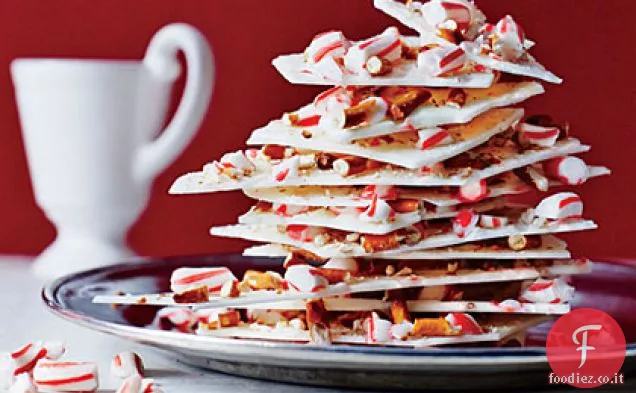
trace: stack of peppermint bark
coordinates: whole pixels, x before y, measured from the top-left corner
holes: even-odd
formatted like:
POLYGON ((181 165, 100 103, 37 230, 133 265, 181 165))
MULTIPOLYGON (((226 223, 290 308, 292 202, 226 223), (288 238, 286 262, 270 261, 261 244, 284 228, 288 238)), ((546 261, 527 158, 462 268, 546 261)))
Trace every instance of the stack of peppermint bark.
POLYGON ((175 305, 200 305, 197 313, 168 307, 158 316, 161 326, 205 335, 304 342, 420 346, 483 342, 500 343, 551 316, 568 313, 574 290, 562 276, 588 272, 591 264, 585 259, 573 259, 557 233, 595 229, 595 224, 583 217, 583 203, 578 195, 567 191, 545 196, 532 207, 509 203, 507 196, 537 190, 547 193, 553 186, 579 185, 593 177, 610 173, 606 168, 590 166, 574 155, 590 150, 569 134, 568 127, 544 115, 528 115, 517 104, 544 92, 541 82, 561 83, 561 79, 545 69, 528 52, 534 44, 510 15, 491 24, 473 2, 462 0, 401 1, 375 0, 375 6, 419 34, 405 37, 393 26, 373 37, 353 41, 337 30, 316 35, 303 53, 281 56, 272 63, 290 83, 328 86, 312 102, 254 131, 246 143, 254 148, 233 152, 176 181, 170 192, 178 194, 240 190, 258 202, 239 219, 239 224, 212 228, 211 234, 267 243, 246 249, 245 256, 284 257, 285 273, 248 271, 240 281, 224 268, 177 269, 172 277, 175 305), (205 304, 233 306, 206 309, 205 304))

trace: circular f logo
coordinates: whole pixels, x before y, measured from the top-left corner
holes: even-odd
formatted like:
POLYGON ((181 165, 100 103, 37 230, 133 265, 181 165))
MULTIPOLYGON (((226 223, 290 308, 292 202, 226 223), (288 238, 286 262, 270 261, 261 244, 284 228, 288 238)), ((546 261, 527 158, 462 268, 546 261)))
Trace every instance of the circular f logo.
POLYGON ((546 345, 547 357, 554 373, 550 375, 550 382, 566 383, 579 388, 592 388, 600 386, 613 380, 619 372, 624 360, 626 352, 626 344, 623 332, 617 322, 609 315, 601 311, 593 309, 577 309, 563 316, 557 320, 550 331, 546 345))

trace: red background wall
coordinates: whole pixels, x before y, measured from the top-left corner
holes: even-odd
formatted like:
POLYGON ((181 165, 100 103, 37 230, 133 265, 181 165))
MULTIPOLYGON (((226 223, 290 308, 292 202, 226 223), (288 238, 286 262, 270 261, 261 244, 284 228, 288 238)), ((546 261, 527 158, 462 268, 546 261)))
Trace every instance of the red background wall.
MULTIPOLYGON (((166 191, 174 178, 189 170, 199 169, 203 163, 218 157, 227 150, 241 148, 251 130, 309 100, 320 88, 288 85, 270 65, 270 60, 278 54, 302 50, 315 33, 332 28, 341 29, 351 38, 369 36, 394 23, 392 19, 373 9, 369 0, 331 0, 309 1, 275 0, 152 1, 106 0, 85 1, 81 0, 4 0, 0 10, 0 225, 0 253, 37 253, 54 238, 54 229, 34 203, 23 150, 9 73, 9 63, 13 58, 23 56, 63 56, 117 58, 141 58, 151 34, 163 25, 177 21, 188 22, 202 30, 213 46, 217 68, 217 83, 211 108, 197 137, 181 158, 157 179, 149 207, 130 234, 131 245, 140 253, 146 255, 172 255, 240 250, 244 242, 210 238, 207 234, 209 225, 233 222, 251 203, 239 193, 178 197, 167 195, 166 191)), ((492 21, 510 13, 520 21, 530 37, 538 43, 533 52, 545 65, 567 81, 561 86, 549 86, 546 94, 527 103, 528 112, 549 112, 559 119, 570 120, 574 133, 595 148, 585 156, 590 163, 602 163, 615 170, 612 177, 595 180, 578 190, 586 202, 586 214, 599 222, 601 229, 593 233, 574 234, 568 237, 576 254, 593 256, 636 256, 634 225, 636 221, 634 127, 636 87, 633 62, 635 58, 633 16, 636 11, 636 2, 632 0, 537 0, 529 1, 477 0, 492 21)))

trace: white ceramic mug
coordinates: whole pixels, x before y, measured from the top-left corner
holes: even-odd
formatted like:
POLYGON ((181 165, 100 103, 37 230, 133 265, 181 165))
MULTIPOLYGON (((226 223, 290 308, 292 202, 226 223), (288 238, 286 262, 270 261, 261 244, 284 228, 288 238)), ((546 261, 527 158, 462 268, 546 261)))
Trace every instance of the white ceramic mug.
POLYGON ((171 24, 159 30, 151 40, 143 61, 124 61, 65 59, 15 59, 11 66, 22 130, 36 201, 58 230, 57 239, 36 259, 35 270, 38 275, 50 277, 121 261, 132 254, 125 245, 125 236, 130 225, 136 220, 147 204, 152 179, 181 153, 198 129, 207 110, 213 86, 214 71, 211 52, 205 39, 199 31, 187 24, 171 24), (178 51, 184 52, 187 66, 187 78, 182 98, 171 122, 161 131, 169 105, 172 84, 181 72, 177 56, 178 51))

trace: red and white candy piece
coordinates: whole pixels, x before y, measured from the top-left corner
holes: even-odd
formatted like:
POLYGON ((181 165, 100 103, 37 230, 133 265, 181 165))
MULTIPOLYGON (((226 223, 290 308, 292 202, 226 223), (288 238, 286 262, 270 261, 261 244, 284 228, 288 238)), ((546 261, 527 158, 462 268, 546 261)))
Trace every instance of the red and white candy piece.
POLYGON ((385 120, 387 112, 389 108, 387 102, 383 98, 379 97, 370 97, 360 101, 359 105, 362 105, 368 102, 374 102, 373 110, 369 113, 365 120, 367 124, 372 125, 380 122, 385 120))
POLYGON ((527 143, 543 147, 551 147, 555 145, 560 133, 559 127, 544 127, 526 123, 519 123, 516 127, 516 129, 519 134, 520 140, 527 143))
POLYGON ((583 204, 581 199, 577 194, 569 192, 564 192, 555 194, 544 199, 540 202, 534 210, 535 216, 542 218, 554 220, 574 219, 578 219, 582 218, 583 208, 583 204))
POLYGON ((293 265, 288 267, 285 273, 284 277, 290 287, 298 292, 309 293, 317 292, 326 288, 329 284, 328 280, 320 274, 319 270, 309 265, 293 265))
MULTIPOLYGON (((364 122, 365 125, 371 125, 376 124, 386 119, 386 114, 388 110, 388 105, 386 101, 379 97, 369 97, 359 102, 358 105, 367 105, 370 101, 372 104, 365 113, 364 122)), ((327 128, 331 128, 344 129, 346 125, 346 115, 345 110, 348 106, 342 105, 337 106, 329 106, 328 111, 321 117, 320 125, 327 128)))
POLYGON ((394 62, 400 59, 402 54, 401 36, 397 28, 393 27, 389 27, 385 31, 378 35, 368 39, 353 46, 348 50, 344 57, 344 63, 346 68, 352 72, 357 73, 365 71, 365 66, 367 61, 370 57, 374 56, 394 62))
POLYGON ((141 389, 140 393, 163 393, 163 392, 155 383, 153 379, 149 378, 143 378, 141 382, 141 389))
POLYGON ((408 321, 404 321, 398 324, 393 324, 390 330, 390 334, 391 338, 401 340, 405 339, 413 329, 413 323, 408 321))
POLYGON ((558 180, 567 185, 579 185, 584 183, 589 177, 589 168, 583 160, 577 157, 571 156, 566 156, 552 159, 544 162, 543 167, 545 175, 552 179, 558 180))
POLYGON ((539 279, 522 291, 520 298, 521 301, 533 303, 543 303, 558 304, 570 302, 574 295, 574 288, 563 281, 559 279, 547 280, 543 279, 539 279))
POLYGON ((117 393, 163 393, 155 384, 153 379, 149 379, 143 378, 137 374, 133 374, 125 379, 120 386, 116 392, 117 393))
POLYGON ((509 220, 505 217, 497 216, 482 214, 480 217, 479 225, 480 227, 492 229, 499 228, 508 224, 509 220))
POLYGON ((171 330, 175 329, 178 331, 185 333, 190 333, 198 321, 198 317, 193 311, 188 308, 178 307, 164 307, 157 312, 153 325, 163 330, 171 330))
POLYGON ((508 61, 518 59, 524 54, 526 37, 523 28, 509 15, 507 15, 498 22, 495 27, 495 32, 498 38, 494 44, 493 51, 503 59, 508 61))
POLYGON ((318 63, 327 58, 342 58, 345 54, 350 46, 350 43, 341 31, 329 31, 317 35, 313 38, 310 44, 305 51, 305 57, 307 62, 313 64, 318 63))
POLYGON ((283 120, 286 125, 296 127, 313 127, 318 125, 321 118, 321 114, 311 113, 301 113, 304 112, 310 112, 308 111, 300 111, 293 114, 286 114, 283 116, 283 120), (292 115, 296 116, 292 122, 292 115))
POLYGON ((227 267, 211 267, 209 268, 179 268, 174 271, 171 276, 171 290, 179 294, 191 290, 207 286, 209 293, 218 292, 224 283, 233 280, 237 279, 227 267))
POLYGON ((291 217, 300 214, 308 212, 309 208, 307 206, 303 206, 283 204, 279 204, 275 203, 272 208, 275 214, 282 217, 291 217))
POLYGON ((387 202, 381 199, 376 195, 372 200, 370 205, 360 214, 359 218, 363 221, 379 223, 383 222, 387 222, 395 220, 396 213, 387 202))
POLYGON ((521 303, 517 300, 513 299, 507 299, 503 301, 498 303, 497 306, 504 312, 515 312, 519 311, 523 308, 522 307, 521 303))
POLYGON ((321 93, 315 97, 313 104, 316 111, 321 114, 324 114, 328 112, 330 108, 339 107, 347 107, 351 106, 352 101, 350 96, 345 88, 341 86, 337 86, 321 93))
POLYGON ((367 199, 373 199, 376 194, 378 198, 385 200, 394 200, 398 199, 398 194, 397 190, 394 186, 386 185, 370 185, 365 187, 361 194, 361 197, 367 199))
POLYGON ((332 57, 326 57, 321 61, 313 65, 311 70, 307 71, 310 73, 315 74, 322 77, 327 81, 333 84, 340 84, 344 78, 345 73, 343 69, 339 63, 332 57))
POLYGON ((13 383, 8 390, 8 393, 38 393, 37 387, 36 387, 32 378, 28 373, 22 373, 15 377, 15 379, 13 383))
POLYGON ((465 203, 470 203, 479 201, 487 197, 490 192, 488 188, 486 180, 482 179, 465 184, 459 188, 457 194, 457 198, 460 202, 465 203))
POLYGON ((429 129, 423 129, 418 131, 418 140, 416 143, 417 148, 424 150, 432 148, 449 144, 453 142, 453 138, 448 132, 448 131, 442 128, 433 128, 429 129))
POLYGON ((421 11, 422 15, 431 26, 441 28, 446 28, 452 30, 457 29, 461 31, 470 27, 474 5, 464 0, 433 0, 421 5, 421 11))
POLYGON ((305 242, 312 242, 322 231, 317 227, 310 226, 299 224, 295 224, 293 225, 288 225, 286 228, 286 233, 291 239, 300 241, 305 242))
POLYGON ((35 366, 38 360, 46 358, 52 360, 58 359, 66 351, 63 343, 57 341, 43 342, 39 341, 26 344, 14 352, 10 353, 10 356, 14 362, 13 374, 17 376, 18 375, 25 372, 30 372, 35 366))
POLYGON ((467 61, 467 58, 464 51, 460 47, 448 45, 450 46, 443 46, 435 47, 419 53, 417 59, 417 68, 424 74, 428 76, 438 76, 461 69, 467 61))
POLYGON ((366 318, 364 323, 364 327, 366 332, 366 338, 368 343, 382 343, 387 342, 391 340, 391 330, 393 326, 391 321, 380 318, 377 313, 373 312, 370 317, 366 318))
POLYGON ((39 360, 33 371, 33 378, 38 390, 46 391, 65 392, 88 392, 96 390, 98 386, 98 374, 97 365, 92 362, 65 362, 45 360, 39 360))
POLYGON ((144 376, 144 368, 142 359, 138 354, 131 351, 125 351, 116 355, 112 360, 110 369, 112 374, 117 377, 124 379, 134 375, 144 376))
POLYGON ((453 231, 459 238, 463 238, 468 236, 476 227, 479 220, 479 215, 474 210, 470 209, 464 209, 459 211, 457 215, 452 221, 453 231))
POLYGON ((60 341, 52 340, 54 341, 45 341, 43 345, 47 352, 46 359, 52 360, 56 360, 63 356, 66 351, 66 347, 64 343, 60 341))
POLYGON ((45 358, 47 352, 41 342, 33 342, 25 345, 10 354, 11 357, 14 361, 15 366, 12 374, 16 376, 25 372, 30 372, 34 368, 36 363, 41 359, 45 358))
POLYGON ((464 313, 449 313, 445 318, 451 325, 454 328, 461 330, 462 335, 476 335, 483 334, 484 332, 480 325, 476 321, 471 315, 464 313))
POLYGON ((244 151, 237 151, 233 152, 227 153, 221 157, 220 162, 227 167, 228 165, 232 168, 239 172, 239 174, 244 174, 251 171, 255 170, 255 166, 246 155, 244 151))
POLYGON ((300 167, 300 156, 296 155, 289 158, 283 160, 277 165, 273 169, 273 176, 275 181, 279 182, 283 182, 288 179, 297 177, 300 167))
POLYGON ((353 272, 359 272, 359 265, 358 261, 354 258, 332 258, 326 262, 322 267, 328 269, 343 270, 353 272))
POLYGON ((142 393, 142 377, 137 374, 133 374, 126 377, 117 390, 116 393, 142 393))

